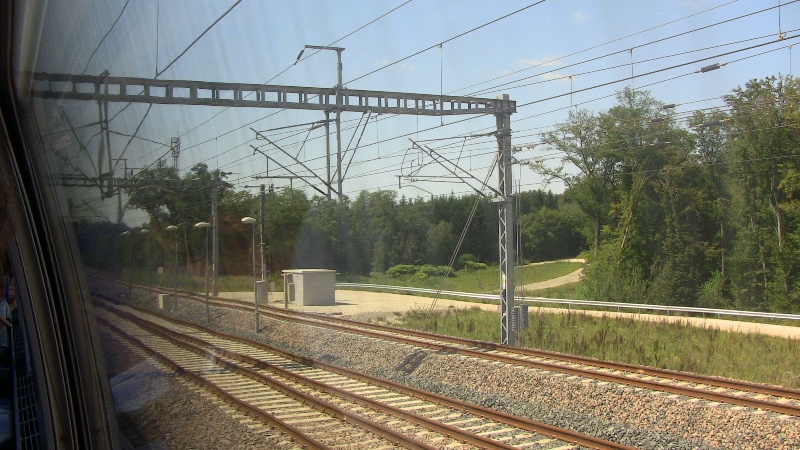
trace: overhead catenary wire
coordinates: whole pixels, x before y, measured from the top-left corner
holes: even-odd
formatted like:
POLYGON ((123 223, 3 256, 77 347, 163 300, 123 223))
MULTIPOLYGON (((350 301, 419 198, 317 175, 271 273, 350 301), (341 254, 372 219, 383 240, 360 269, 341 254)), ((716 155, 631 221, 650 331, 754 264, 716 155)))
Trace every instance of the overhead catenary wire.
POLYGON ((102 45, 113 30, 119 21, 126 9, 130 1, 131 0, 126 0, 126 1, 119 13, 117 17, 111 26, 105 34, 87 60, 86 65, 84 69, 81 73, 81 76, 87 72, 90 65, 91 61, 102 45))
MULTIPOLYGON (((798 34, 781 40, 774 40, 735 50, 707 57, 646 72, 635 75, 635 79, 674 69, 725 56, 749 50, 787 40, 797 38, 798 34)), ((623 78, 583 88, 572 92, 583 92, 607 86, 621 82, 627 81, 628 77, 623 78)), ((543 99, 516 105, 518 108, 570 95, 569 93, 551 96, 543 99)), ((408 136, 416 132, 412 132, 382 140, 368 145, 373 145, 408 136)), ((484 116, 474 116, 451 122, 443 126, 451 125, 475 119, 484 116)), ((677 76, 660 82, 668 81, 691 75, 691 72, 683 75, 677 76)), ((434 129, 441 128, 441 126, 435 126, 418 131, 429 131, 434 129)), ((652 84, 641 86, 646 87, 652 84)))
MULTIPOLYGON (((726 3, 692 14, 652 27, 618 38, 571 53, 562 57, 554 58, 544 62, 510 73, 452 91, 452 93, 471 88, 476 86, 539 67, 602 47, 609 44, 620 41, 641 34, 708 12, 737 2, 739 0, 733 0, 726 3)), ((640 48, 712 27, 744 18, 774 9, 776 7, 770 7, 764 9, 739 16, 709 25, 655 40, 629 48, 602 55, 579 63, 589 62, 628 51, 634 48, 640 48)), ((793 3, 800 0, 792 0, 793 3)))
MULTIPOLYGON (((250 122, 248 125, 250 124, 252 124, 257 121, 257 120, 253 122, 250 122)), ((270 114, 269 116, 274 115, 276 113, 270 114)), ((244 128, 243 127, 240 127, 238 129, 244 128)), ((639 33, 634 33, 634 36, 635 34, 639 34, 639 33)), ((691 16, 687 16, 687 17, 691 17, 691 16)), ((695 15, 700 13, 697 13, 695 15)), ((733 19, 730 19, 730 20, 733 20, 733 19)), ((723 6, 722 4, 721 6, 723 6)), ((754 14, 753 12, 752 14, 754 14)), ((246 127, 247 125, 245 125, 246 127)), ((714 9, 714 8, 711 8, 714 9)), ((261 120, 259 119, 259 120, 261 120)), ((666 39, 666 38, 665 38, 666 39)), ((438 45, 438 44, 437 44, 438 45)))
MULTIPOLYGON (((373 24, 379 20, 398 10, 412 1, 413 0, 407 0, 388 11, 373 19, 361 26, 328 44, 325 46, 331 46, 347 38, 373 24)), ((316 50, 298 61, 295 62, 284 69, 263 83, 265 85, 276 79, 296 65, 299 61, 303 61, 320 52, 322 50, 316 50)), ((181 135, 182 137, 191 133, 209 122, 231 108, 230 107, 226 107, 201 123, 190 129, 181 135)), ((284 110, 279 110, 269 116, 279 113, 284 110)), ((252 122, 245 125, 246 126, 252 125, 256 122, 252 122)), ((257 121, 263 120, 262 118, 257 121)))
POLYGON ((353 82, 364 78, 418 55, 426 52, 439 46, 462 37, 514 15, 545 2, 547 0, 540 0, 502 16, 485 23, 447 39, 411 54, 407 56, 386 64, 379 68, 347 81, 345 84, 353 82))
MULTIPOLYGON (((647 87, 654 84, 663 82, 678 78, 689 75, 691 74, 685 74, 677 77, 673 77, 669 79, 665 80, 662 80, 657 82, 642 86, 643 87, 647 87)), ((432 127, 421 131, 427 131, 432 129, 439 128, 440 127, 432 127)), ((389 138, 382 141, 383 142, 384 142, 388 140, 395 139, 398 137, 393 137, 395 138, 389 138)), ((749 56, 747 57, 739 59, 741 60, 746 59, 754 56, 749 56)), ((474 118, 474 117, 470 118, 464 119, 461 121, 470 120, 474 118)), ((607 97, 615 95, 616 94, 612 94, 607 96, 605 97, 607 97)), ((405 137, 409 134, 401 136, 399 137, 405 137)), ((663 70, 668 70, 666 69, 660 69, 663 70)), ((644 74, 640 75, 643 76, 644 74)), ((624 81, 625 79, 621 80, 624 81)))
POLYGON ((386 140, 382 141, 380 142, 386 142, 384 141, 386 140))

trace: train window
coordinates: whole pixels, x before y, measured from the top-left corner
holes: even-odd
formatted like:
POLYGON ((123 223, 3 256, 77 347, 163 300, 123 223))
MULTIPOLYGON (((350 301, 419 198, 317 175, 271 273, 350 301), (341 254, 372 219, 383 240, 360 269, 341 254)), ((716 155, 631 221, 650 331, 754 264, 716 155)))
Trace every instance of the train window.
POLYGON ((67 2, 12 1, 2 9, 4 34, 0 211, 0 448, 799 448, 800 252, 800 116, 795 43, 800 36, 800 3, 752 4, 722 0, 626 2, 488 1, 280 1, 79 0, 67 2))

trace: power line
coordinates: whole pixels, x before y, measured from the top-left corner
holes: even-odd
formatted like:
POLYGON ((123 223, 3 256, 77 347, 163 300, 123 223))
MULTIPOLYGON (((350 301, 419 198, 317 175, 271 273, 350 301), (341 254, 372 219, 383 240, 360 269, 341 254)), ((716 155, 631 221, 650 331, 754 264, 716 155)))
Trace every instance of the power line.
MULTIPOLYGON (((652 85, 669 81, 679 78, 687 76, 693 73, 688 73, 674 77, 645 85, 640 87, 648 87, 652 85)), ((769 44, 777 41, 761 44, 743 49, 739 49, 734 51, 721 54, 722 56, 729 54, 769 44)), ((384 142, 400 138, 410 136, 416 132, 412 132, 401 135, 385 139, 379 142, 384 142)), ((654 73, 662 71, 668 70, 672 67, 668 67, 663 69, 638 75, 637 77, 641 76, 645 76, 654 73)), ((708 59, 714 58, 720 56, 720 55, 708 58, 705 58, 681 65, 685 65, 694 63, 708 59)), ((584 89, 585 90, 593 89, 607 85, 612 83, 604 83, 600 85, 584 89)), ((450 123, 445 126, 461 122, 472 119, 477 117, 473 117, 450 123)), ((441 128, 441 126, 436 126, 420 131, 429 131, 434 129, 441 128)), ((627 81, 628 79, 627 77, 623 79, 614 82, 627 81)), ((378 144, 377 143, 366 144, 365 147, 378 144)), ((750 58, 758 55, 752 55, 739 60, 750 58)), ((222 167, 227 167, 236 162, 236 161, 228 164, 222 167)), ((611 94, 604 97, 611 97, 617 94, 611 94)), ((230 150, 240 147, 237 146, 230 150)), ((549 99, 543 99, 542 102, 549 99)), ((241 160, 246 159, 247 157, 240 159, 241 160)), ((796 37, 795 35, 789 39, 796 37)), ((770 51, 775 51, 774 49, 770 51)), ((563 95, 568 95, 567 93, 563 95)), ((555 98, 559 96, 553 97, 555 98)), ((321 158, 315 158, 320 159, 321 158)))
MULTIPOLYGON (((575 66, 585 63, 583 62, 573 64, 550 70, 513 81, 486 88, 482 90, 473 92, 469 94, 470 96, 492 94, 490 93, 500 92, 499 87, 504 86, 508 87, 502 91, 509 89, 514 89, 580 76, 591 74, 613 69, 630 66, 630 63, 621 64, 588 71, 545 80, 512 86, 507 86, 525 80, 560 71, 566 68, 575 66)), ((634 65, 646 63, 699 52, 761 39, 773 36, 775 34, 770 34, 722 44, 665 55, 659 56, 653 58, 636 61, 634 65)), ((798 32, 797 28, 786 32, 798 32)), ((615 54, 617 53, 614 53, 603 56, 603 57, 615 54)))
POLYGON ((126 0, 126 1, 116 19, 112 25, 109 29, 105 34, 92 53, 87 61, 86 66, 81 75, 85 74, 88 69, 92 59, 99 49, 100 47, 119 21, 122 16, 128 5, 130 0, 126 0))
MULTIPOLYGON (((489 22, 453 37, 442 42, 443 43, 451 41, 457 38, 465 35, 490 24, 503 19, 517 13, 543 2, 536 2, 521 9, 499 18, 489 22)), ((355 79, 359 79, 383 69, 388 67, 399 62, 426 51, 436 47, 442 43, 439 43, 408 56, 391 64, 361 76, 355 79)), ((281 112, 282 111, 277 111, 261 118, 227 132, 217 137, 217 138, 225 135, 248 126, 253 124, 259 121, 275 115, 281 112)), ((206 121, 190 130, 186 133, 182 134, 182 136, 187 134, 192 131, 198 128, 223 112, 225 110, 222 111, 206 121)), ((635 33, 625 37, 629 37, 638 34, 675 22, 676 21, 672 21, 658 26, 650 29, 635 33)), ((688 17, 691 17, 695 15, 715 9, 724 5, 721 5, 716 7, 694 14, 678 20, 682 20, 688 17)), ((195 145, 187 148, 187 149, 192 148, 205 143, 210 142, 210 139, 195 145)), ((406 2, 389 12, 391 12, 406 4, 406 2)), ((595 46, 585 50, 590 50, 599 46, 595 46)), ((333 43, 336 43, 344 38, 341 38, 333 43)), ((382 17, 389 13, 387 13, 380 17, 382 17)), ((351 33, 346 36, 348 36, 354 33, 351 33)), ((391 118, 390 116, 385 119, 391 118)), ((612 41, 608 43, 616 41, 616 40, 612 41)), ((364 28, 363 26, 359 29, 364 28)), ((624 39, 623 37, 619 39, 624 39)), ((604 43, 600 45, 605 45, 604 43)), ((350 80, 351 82, 355 80, 350 80)), ((374 20, 371 22, 370 23, 374 22, 374 20)), ((285 70, 282 72, 281 73, 285 72, 285 70)), ((731 3, 730 2, 725 5, 731 3)))
POLYGON ((379 68, 350 80, 345 83, 351 83, 385 69, 408 59, 435 48, 476 31, 494 23, 512 16, 518 13, 538 5, 547 0, 540 0, 531 4, 505 15, 466 31, 419 51, 383 66, 379 68))
MULTIPOLYGON (((464 87, 451 92, 452 93, 467 89, 512 75, 536 68, 592 50, 616 42, 641 34, 708 12, 737 2, 739 0, 733 0, 726 3, 671 21, 643 30, 587 48, 574 52, 562 57, 556 58, 507 74, 464 87)), ((579 64, 596 60, 620 53, 629 51, 631 49, 624 49, 577 63, 579 64)), ((692 30, 691 31, 671 36, 634 47, 638 48, 685 34, 699 30, 700 29, 692 30)), ((719 22, 702 28, 718 25, 723 22, 719 22)), ((745 16, 741 16, 730 20, 736 20, 745 16)), ((758 12, 761 12, 775 8, 773 7, 758 12)))
POLYGON ((196 38, 176 57, 163 69, 155 74, 155 78, 157 78, 167 70, 185 54, 196 43, 209 31, 220 21, 238 5, 240 4, 242 0, 237 0, 234 4, 220 16, 211 24, 196 38))
MULTIPOLYGON (((407 0, 394 8, 330 43, 326 46, 331 46, 360 31, 381 19, 398 10, 413 0, 407 0)), ((213 140, 254 124, 260 121, 278 114, 285 110, 281 109, 256 120, 212 138, 195 145, 187 147, 183 150, 188 150, 202 144, 207 143, 213 140)), ((189 130, 179 136, 183 137, 203 126, 229 109, 230 107, 225 108, 189 130)), ((288 66, 283 70, 262 84, 266 85, 296 65, 296 63, 288 66)), ((301 60, 302 61, 318 53, 321 50, 317 50, 301 60)), ((155 150, 137 159, 150 156, 155 150)))

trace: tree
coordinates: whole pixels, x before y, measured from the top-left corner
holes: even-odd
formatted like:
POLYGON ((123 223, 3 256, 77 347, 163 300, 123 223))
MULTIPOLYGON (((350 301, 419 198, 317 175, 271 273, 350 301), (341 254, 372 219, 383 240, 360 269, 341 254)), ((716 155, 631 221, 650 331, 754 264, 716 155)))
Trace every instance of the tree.
POLYGON ((584 216, 574 205, 570 204, 559 209, 552 209, 548 207, 544 207, 521 217, 522 234, 524 245, 532 261, 545 261, 576 257, 586 245, 586 237, 580 232, 585 221, 584 216))
MULTIPOLYGON (((761 80, 752 80, 725 97, 725 101, 732 109, 729 134, 727 141, 735 167, 736 187, 740 192, 741 199, 738 204, 741 216, 739 226, 741 236, 751 239, 747 244, 743 242, 740 248, 749 249, 759 265, 762 289, 749 291, 749 299, 743 299, 748 304, 768 303, 779 308, 785 308, 798 277, 798 251, 786 238, 798 224, 786 215, 786 209, 781 207, 793 194, 791 180, 800 163, 796 157, 800 141, 800 117, 797 112, 800 105, 798 79, 790 77, 769 77, 761 80)), ((750 257, 739 251, 740 270, 747 270, 743 266, 750 257)))
POLYGON ((454 234, 452 223, 443 220, 430 228, 427 234, 427 262, 434 265, 448 265, 457 242, 457 238, 454 234))
POLYGON ((542 134, 542 140, 549 150, 563 154, 559 166, 555 168, 548 167, 543 161, 524 162, 534 171, 544 176, 548 183, 556 179, 561 180, 569 190, 571 200, 577 204, 591 220, 593 224, 593 252, 597 255, 601 241, 601 230, 609 211, 611 200, 617 180, 617 171, 618 157, 607 149, 602 135, 598 133, 600 122, 598 117, 586 110, 570 111, 567 121, 556 126, 556 130, 542 134))

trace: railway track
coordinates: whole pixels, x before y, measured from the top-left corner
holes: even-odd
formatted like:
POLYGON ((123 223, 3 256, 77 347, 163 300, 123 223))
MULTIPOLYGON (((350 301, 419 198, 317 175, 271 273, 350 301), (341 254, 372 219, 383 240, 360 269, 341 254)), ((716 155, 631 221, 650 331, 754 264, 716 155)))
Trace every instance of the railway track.
POLYGON ((263 419, 308 445, 339 445, 343 442, 352 442, 356 435, 363 448, 379 448, 387 442, 409 448, 574 448, 623 449, 628 447, 462 402, 321 362, 297 356, 266 345, 153 313, 132 306, 103 304, 100 315, 102 323, 182 373, 190 373, 193 378, 222 391, 221 396, 259 417, 266 413, 274 416, 263 419), (316 424, 313 430, 293 429, 286 419, 278 416, 280 411, 287 411, 302 424, 316 424), (374 446, 362 446, 365 434, 371 434, 365 442, 374 441, 374 446), (361 427, 361 431, 353 431, 354 426, 361 427))
MULTIPOLYGON (((760 409, 790 416, 800 417, 800 391, 776 386, 769 386, 737 380, 732 380, 641 366, 606 361, 531 349, 526 349, 421 332, 383 325, 371 324, 333 317, 295 311, 262 305, 259 309, 262 316, 307 325, 327 328, 349 333, 472 357, 486 359, 548 371, 626 385, 706 400, 710 402, 729 404, 760 409)), ((215 306, 253 311, 252 302, 214 297, 210 301, 215 306)), ((201 300, 202 296, 188 292, 180 292, 185 298, 201 300)))

